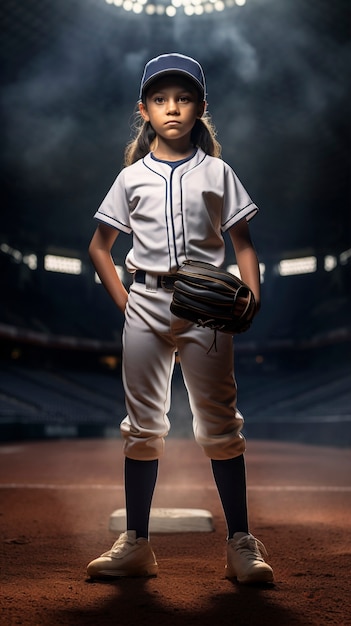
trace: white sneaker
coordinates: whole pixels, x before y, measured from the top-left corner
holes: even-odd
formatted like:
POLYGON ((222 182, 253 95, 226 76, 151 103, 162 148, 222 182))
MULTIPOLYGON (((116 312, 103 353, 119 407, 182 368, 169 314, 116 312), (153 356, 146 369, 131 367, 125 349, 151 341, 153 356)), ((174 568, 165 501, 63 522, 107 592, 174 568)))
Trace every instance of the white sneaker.
POLYGON ((227 578, 237 578, 238 582, 243 583, 272 583, 274 579, 272 568, 266 563, 262 555, 267 556, 267 552, 262 542, 256 539, 253 535, 240 532, 237 532, 227 543, 227 563, 225 569, 225 574, 227 578))
POLYGON ((148 540, 143 538, 136 538, 136 531, 128 531, 121 534, 117 541, 113 545, 111 549, 89 563, 87 567, 87 574, 91 577, 97 578, 112 577, 145 577, 157 575, 158 567, 154 553, 148 540))

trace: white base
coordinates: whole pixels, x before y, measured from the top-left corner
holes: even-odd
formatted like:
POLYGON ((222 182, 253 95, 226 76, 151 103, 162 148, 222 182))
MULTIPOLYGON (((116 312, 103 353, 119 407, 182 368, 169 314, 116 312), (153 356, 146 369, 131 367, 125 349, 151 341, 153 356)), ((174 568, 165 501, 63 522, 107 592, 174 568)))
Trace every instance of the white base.
MULTIPOLYGON (((198 509, 164 508, 152 508, 150 516, 150 533, 171 533, 194 532, 212 532, 214 529, 212 516, 210 512, 206 510, 198 509)), ((109 524, 109 530, 120 533, 126 530, 126 509, 118 509, 111 514, 109 524)))

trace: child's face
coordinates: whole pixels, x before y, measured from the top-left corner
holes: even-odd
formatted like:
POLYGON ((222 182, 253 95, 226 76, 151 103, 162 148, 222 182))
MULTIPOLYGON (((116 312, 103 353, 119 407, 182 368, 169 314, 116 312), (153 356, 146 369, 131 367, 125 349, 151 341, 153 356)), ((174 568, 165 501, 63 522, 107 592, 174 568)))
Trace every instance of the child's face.
POLYGON ((191 81, 179 76, 168 76, 155 81, 147 91, 145 103, 139 103, 139 110, 144 120, 150 122, 157 136, 169 141, 189 138, 192 129, 197 119, 203 115, 205 108, 205 102, 201 101, 198 93, 191 81))

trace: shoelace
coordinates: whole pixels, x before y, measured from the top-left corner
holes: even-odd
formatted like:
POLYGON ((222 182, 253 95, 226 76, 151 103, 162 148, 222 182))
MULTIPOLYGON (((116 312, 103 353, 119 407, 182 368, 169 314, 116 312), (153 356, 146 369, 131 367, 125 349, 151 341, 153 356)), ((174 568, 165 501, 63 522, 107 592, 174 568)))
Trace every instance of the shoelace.
POLYGON ((252 560, 259 560, 264 561, 261 552, 266 556, 268 556, 267 551, 263 543, 257 539, 253 537, 247 536, 249 537, 243 537, 237 542, 233 545, 234 549, 235 549, 241 553, 246 553, 246 556, 252 560))
POLYGON ((134 546, 134 541, 129 538, 126 534, 122 534, 116 541, 113 545, 110 551, 111 553, 120 554, 128 550, 130 546, 134 546))

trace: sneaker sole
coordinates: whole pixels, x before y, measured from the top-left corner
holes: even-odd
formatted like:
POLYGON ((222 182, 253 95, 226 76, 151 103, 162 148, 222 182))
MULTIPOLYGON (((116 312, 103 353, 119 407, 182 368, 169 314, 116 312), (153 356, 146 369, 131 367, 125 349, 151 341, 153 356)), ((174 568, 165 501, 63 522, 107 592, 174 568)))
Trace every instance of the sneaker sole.
POLYGON ((156 564, 155 566, 151 566, 142 570, 107 570, 87 571, 88 575, 92 578, 109 578, 132 577, 156 577, 158 572, 158 568, 156 564))
POLYGON ((225 568, 225 578, 232 579, 236 578, 239 583, 243 584, 266 583, 273 583, 274 579, 273 572, 268 570, 257 572, 257 571, 243 578, 238 577, 235 572, 231 571, 226 565, 225 568))

